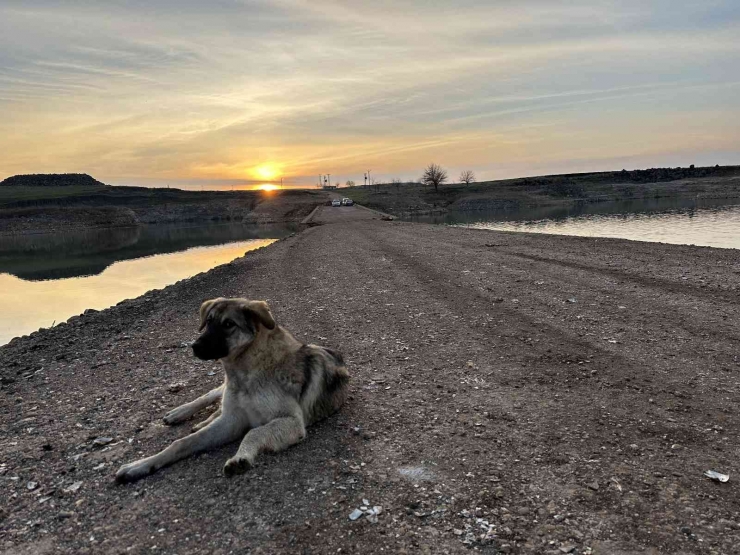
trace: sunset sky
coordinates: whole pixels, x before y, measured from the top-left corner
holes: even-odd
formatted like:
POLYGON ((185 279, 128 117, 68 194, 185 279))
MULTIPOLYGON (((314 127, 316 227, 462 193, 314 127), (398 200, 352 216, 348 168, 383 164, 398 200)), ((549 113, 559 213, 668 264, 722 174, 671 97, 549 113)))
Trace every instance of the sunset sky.
POLYGON ((320 173, 332 173, 332 181, 352 179, 360 183, 365 169, 381 180, 418 178, 427 162, 438 162, 456 177, 462 169, 472 169, 479 180, 551 173, 697 164, 740 164, 740 4, 737 0, 589 1, 521 0, 436 2, 422 1, 219 1, 171 0, 103 1, 1 0, 0 5, 0 179, 18 173, 85 172, 108 184, 226 186, 283 178, 290 185, 314 185, 320 173))

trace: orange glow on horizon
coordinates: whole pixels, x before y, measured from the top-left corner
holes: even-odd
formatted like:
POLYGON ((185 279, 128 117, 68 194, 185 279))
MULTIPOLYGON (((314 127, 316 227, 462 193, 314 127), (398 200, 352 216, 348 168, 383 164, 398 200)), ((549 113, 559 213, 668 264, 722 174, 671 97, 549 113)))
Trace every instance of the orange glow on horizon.
POLYGON ((252 173, 256 178, 267 181, 271 181, 275 180, 278 176, 280 172, 278 167, 274 164, 269 163, 265 163, 252 169, 252 173))

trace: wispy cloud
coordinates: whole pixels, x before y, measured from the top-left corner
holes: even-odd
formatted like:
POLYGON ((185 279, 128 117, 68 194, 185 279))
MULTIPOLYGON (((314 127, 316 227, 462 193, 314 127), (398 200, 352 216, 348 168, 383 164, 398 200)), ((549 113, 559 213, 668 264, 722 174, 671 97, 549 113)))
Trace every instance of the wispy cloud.
POLYGON ((293 183, 310 183, 320 171, 355 179, 369 163, 379 176, 416 178, 422 165, 433 159, 451 168, 474 167, 481 179, 535 173, 545 168, 606 169, 627 159, 644 165, 689 163, 687 152, 717 164, 739 161, 738 130, 726 124, 740 116, 736 77, 740 69, 740 6, 731 0, 685 1, 468 1, 452 3, 270 0, 201 2, 182 0, 88 2, 81 0, 5 0, 0 7, 0 175, 45 171, 87 171, 108 182, 135 183, 250 179, 251 167, 274 162, 293 183), (638 141, 626 138, 639 131, 638 141))

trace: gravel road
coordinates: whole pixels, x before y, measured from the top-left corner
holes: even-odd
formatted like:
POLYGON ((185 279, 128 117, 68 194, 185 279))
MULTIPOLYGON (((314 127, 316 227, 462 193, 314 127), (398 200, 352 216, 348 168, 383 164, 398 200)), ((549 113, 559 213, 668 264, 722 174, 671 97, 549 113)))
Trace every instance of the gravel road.
POLYGON ((518 234, 382 221, 364 209, 322 207, 313 219, 318 225, 221 267, 98 313, 93 312, 1 347, 0 471, 4 500, 0 510, 0 553, 461 553, 737 553, 740 542, 740 422, 737 409, 740 398, 740 257, 738 251, 588 238, 518 234), (190 424, 169 428, 160 421, 167 410, 212 388, 222 380, 218 366, 195 359, 186 344, 197 336, 197 310, 201 301, 218 295, 268 299, 277 320, 300 338, 341 349, 352 374, 351 399, 339 414, 312 428, 303 444, 262 460, 248 475, 226 480, 220 470, 236 444, 187 460, 132 485, 114 485, 117 465, 156 451, 188 432, 190 424), (709 468, 730 475, 729 483, 719 483, 702 476, 709 468))

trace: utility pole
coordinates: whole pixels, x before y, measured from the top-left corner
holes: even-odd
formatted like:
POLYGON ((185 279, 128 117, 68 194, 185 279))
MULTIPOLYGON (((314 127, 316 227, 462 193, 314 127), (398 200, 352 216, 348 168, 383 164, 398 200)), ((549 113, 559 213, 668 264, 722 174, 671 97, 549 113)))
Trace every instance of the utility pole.
POLYGON ((331 187, 331 182, 330 178, 331 174, 328 174, 328 186, 331 187))
POLYGON ((370 174, 371 170, 369 169, 367 170, 367 174, 368 184, 371 185, 372 185, 371 177, 370 174))

